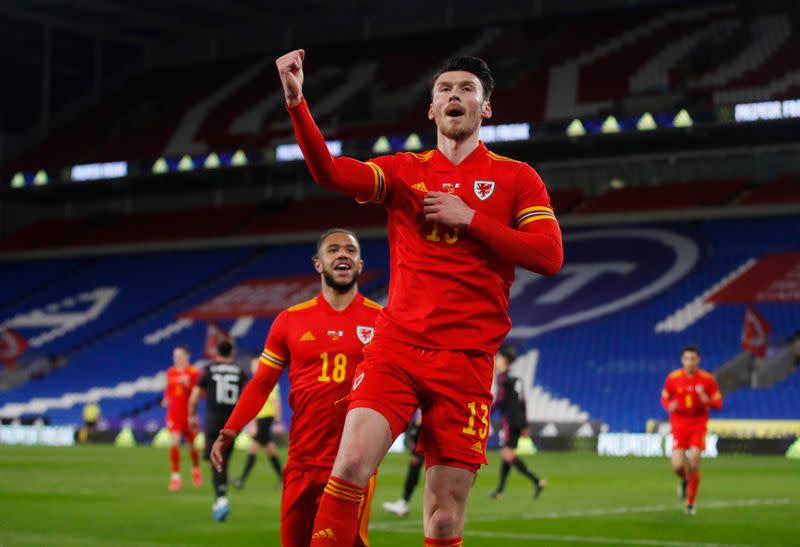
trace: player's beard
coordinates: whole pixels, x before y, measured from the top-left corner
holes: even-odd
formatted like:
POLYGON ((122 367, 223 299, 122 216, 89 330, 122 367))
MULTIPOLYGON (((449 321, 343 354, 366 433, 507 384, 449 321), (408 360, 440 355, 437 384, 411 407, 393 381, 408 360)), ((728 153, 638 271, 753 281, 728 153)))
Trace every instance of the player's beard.
POLYGON ((327 270, 323 270, 323 277, 325 284, 341 294, 348 292, 357 282, 359 275, 357 271, 353 270, 353 275, 350 281, 343 283, 337 282, 331 272, 327 270))
MULTIPOLYGON (((471 120, 456 127, 450 126, 447 122, 448 116, 444 115, 442 123, 437 124, 441 134, 447 138, 457 141, 462 141, 469 137, 479 130, 481 120, 479 116, 477 120, 471 120)), ((464 118, 470 115, 468 114, 464 114, 464 118)))

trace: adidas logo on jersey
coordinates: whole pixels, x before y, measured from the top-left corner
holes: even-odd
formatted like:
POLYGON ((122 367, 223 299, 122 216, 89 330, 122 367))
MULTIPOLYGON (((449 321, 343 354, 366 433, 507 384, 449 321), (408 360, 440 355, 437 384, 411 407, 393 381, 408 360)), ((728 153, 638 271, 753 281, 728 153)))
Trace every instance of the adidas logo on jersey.
POLYGON ((428 191, 424 181, 419 182, 419 183, 412 185, 412 188, 421 192, 427 193, 428 191))
POLYGON ((312 539, 326 539, 334 542, 338 541, 334 533, 331 528, 326 528, 326 529, 318 531, 313 534, 312 539))
POLYGON ((485 453, 482 445, 480 442, 476 442, 471 446, 471 450, 481 454, 485 453))
POLYGON ((315 341, 315 338, 311 332, 312 331, 307 331, 301 336, 300 341, 315 341))

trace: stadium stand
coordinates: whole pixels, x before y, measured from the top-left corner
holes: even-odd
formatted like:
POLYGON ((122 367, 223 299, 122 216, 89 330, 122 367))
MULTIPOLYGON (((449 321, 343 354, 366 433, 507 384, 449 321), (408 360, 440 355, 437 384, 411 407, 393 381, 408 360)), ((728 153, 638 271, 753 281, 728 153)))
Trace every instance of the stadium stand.
POLYGON ((579 208, 575 213, 582 214, 663 210, 668 209, 683 209, 722 206, 729 204, 750 182, 742 178, 733 180, 697 181, 690 183, 668 183, 652 185, 636 185, 610 190, 579 208))
MULTIPOLYGON (((659 331, 655 325, 749 260, 771 252, 796 250, 800 244, 793 230, 797 216, 680 223, 652 226, 620 226, 569 230, 566 245, 568 259, 564 273, 550 281, 521 273, 512 293, 511 311, 518 343, 525 349, 536 348, 540 353, 535 382, 538 395, 537 411, 544 418, 585 413, 617 430, 642 431, 646 419, 662 416, 657 396, 665 374, 677 366, 677 354, 684 343, 699 343, 705 365, 712 370, 737 352, 743 312, 742 305, 715 305, 711 311, 671 331, 659 331), (680 263, 684 271, 650 295, 638 297, 675 268, 680 263), (788 234, 780 239, 769 236, 774 233, 788 234), (544 403, 560 399, 555 406, 544 403)), ((116 397, 100 400, 107 418, 134 417, 140 424, 160 418, 161 409, 152 405, 158 394, 152 389, 174 343, 189 343, 198 358, 205 336, 205 323, 178 319, 183 312, 245 279, 308 274, 309 244, 232 250, 134 254, 99 259, 87 267, 76 261, 53 260, 54 270, 76 268, 78 273, 3 311, 3 320, 12 326, 14 318, 96 287, 112 285, 120 290, 104 315, 46 343, 39 349, 69 356, 67 366, 0 395, 0 414, 41 397, 57 398, 45 413, 55 423, 77 421, 80 399, 62 397, 69 392, 88 394, 92 388, 118 388, 116 397), (141 389, 119 384, 140 379, 141 389)), ((788 418, 799 387, 796 373, 772 388, 735 391, 721 416, 788 418)), ((379 275, 363 284, 364 291, 380 299, 385 293, 388 259, 385 239, 364 240, 364 253, 368 268, 379 275)), ((796 304, 764 303, 756 306, 770 321, 776 338, 794 332, 800 323, 796 304)), ((237 340, 241 351, 258 352, 270 320, 257 318, 237 340)), ((28 339, 41 335, 41 329, 17 328, 28 339)), ((19 272, 49 262, 14 266, 19 272)), ((235 320, 221 322, 224 328, 233 330, 235 320)))
POLYGON ((771 204, 800 202, 800 176, 794 175, 787 175, 758 186, 744 196, 738 202, 744 205, 771 204))
MULTIPOLYGON (((395 40, 376 40, 366 52, 360 43, 342 44, 316 50, 309 57, 316 77, 308 82, 307 95, 313 99, 316 114, 330 138, 373 138, 389 133, 417 131, 426 126, 425 112, 418 107, 427 93, 427 76, 419 77, 445 57, 455 54, 483 55, 498 69, 496 122, 542 121, 601 114, 626 99, 653 96, 652 105, 698 104, 705 108, 745 101, 793 98, 800 92, 800 71, 796 54, 800 16, 787 10, 765 8, 755 14, 714 3, 662 11, 649 8, 571 18, 568 26, 540 20, 482 29, 455 29, 444 33, 412 35, 398 51, 395 40), (509 44, 515 45, 526 54, 508 59, 509 44), (343 65, 341 59, 360 58, 355 66, 343 65), (465 44, 458 52, 443 44, 465 44), (714 63, 708 63, 709 51, 714 51, 714 63)), ((153 69, 105 99, 34 149, 4 167, 6 172, 28 171, 94 161, 137 160, 213 150, 258 149, 291 137, 276 93, 270 58, 247 56, 233 59, 153 69)))

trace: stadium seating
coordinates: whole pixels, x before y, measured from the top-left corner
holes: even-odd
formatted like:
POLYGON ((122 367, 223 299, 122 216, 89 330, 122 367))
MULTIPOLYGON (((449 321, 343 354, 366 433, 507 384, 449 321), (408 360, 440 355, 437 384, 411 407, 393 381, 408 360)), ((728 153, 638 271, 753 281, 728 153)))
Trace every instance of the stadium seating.
MULTIPOLYGON (((800 67, 795 53, 800 43, 800 17, 787 11, 739 13, 723 3, 664 10, 648 8, 570 18, 568 22, 537 20, 494 28, 458 30, 373 41, 367 50, 359 43, 338 44, 310 52, 308 63, 315 77, 307 79, 307 94, 328 137, 367 138, 419 130, 427 124, 420 102, 426 100, 428 72, 442 59, 456 53, 482 55, 494 65, 498 76, 494 120, 498 122, 540 121, 602 114, 628 97, 643 94, 684 94, 688 101, 717 105, 756 100, 795 98, 800 91, 800 67), (340 59, 358 59, 359 63, 343 65, 340 59), (509 58, 509 51, 525 52, 509 58)), ((161 156, 243 148, 256 150, 291 138, 270 58, 250 56, 153 70, 143 74, 120 91, 109 96, 40 145, 5 167, 6 173, 60 167, 93 161, 155 159, 161 156)), ((673 103, 676 99, 667 97, 660 104, 673 103)))
POLYGON ((575 212, 580 214, 601 213, 630 212, 636 211, 698 208, 728 205, 748 184, 747 179, 732 179, 734 180, 698 181, 690 183, 668 183, 653 185, 639 185, 629 186, 618 189, 611 189, 597 198, 587 203, 575 212))
MULTIPOLYGON (((679 329, 657 332, 656 325, 750 260, 770 252, 796 251, 800 246, 796 229, 798 217, 774 217, 636 226, 571 229, 565 238, 566 269, 558 278, 543 279, 520 272, 512 296, 513 341, 523 350, 535 348, 540 351, 535 382, 542 399, 564 399, 615 430, 642 431, 647 419, 664 417, 658 395, 666 373, 678 366, 678 354, 683 344, 696 343, 701 347, 704 367, 712 370, 738 352, 744 305, 721 304, 679 329), (638 296, 683 260, 684 272, 644 298, 638 296), (564 281, 582 279, 583 288, 564 281), (589 277, 580 268, 595 268, 589 277)), ((41 345, 39 351, 68 356, 67 366, 0 395, 0 409, 9 403, 25 404, 42 397, 56 398, 45 413, 57 424, 78 421, 81 404, 65 404, 65 393, 88 394, 92 388, 110 388, 116 395, 101 399, 104 415, 111 419, 133 419, 139 425, 162 419, 163 410, 153 404, 159 392, 145 387, 131 390, 130 381, 149 387, 168 363, 173 344, 188 343, 198 357, 206 335, 203 322, 178 321, 178 315, 243 280, 308 273, 312 244, 271 247, 122 255, 92 260, 62 259, 9 264, 13 277, 31 277, 20 285, 22 295, 2 310, 2 322, 101 286, 114 286, 119 291, 101 316, 41 345)), ((800 372, 770 389, 740 390, 730 396, 720 417, 790 418, 800 389, 800 372)), ((389 253, 384 239, 363 241, 368 268, 379 275, 363 284, 362 290, 378 299, 385 296, 389 253)), ((800 314, 796 305, 771 303, 755 305, 771 324, 776 341, 798 329, 800 314)), ((270 320, 258 318, 236 339, 241 353, 258 353, 270 320)), ((43 328, 17 328, 25 338, 40 336, 43 328)), ((221 322, 224 329, 233 329, 235 320, 221 322)))
POLYGON ((788 175, 760 185, 756 187, 739 201, 740 204, 752 205, 796 203, 800 201, 800 176, 796 175, 788 175))
MULTIPOLYGON (((22 312, 73 296, 78 291, 109 283, 120 290, 106 311, 96 319, 40 347, 49 354, 63 354, 69 357, 67 365, 38 380, 33 380, 7 393, 0 393, 0 409, 7 403, 26 403, 38 398, 56 398, 63 401, 65 393, 88 394, 92 388, 113 388, 121 383, 155 376, 170 364, 172 347, 180 342, 193 348, 194 359, 201 359, 206 332, 206 324, 196 322, 152 343, 145 342, 147 336, 175 324, 179 314, 205 301, 237 283, 248 279, 309 273, 309 258, 313 253, 313 244, 263 249, 251 247, 231 250, 154 253, 111 257, 98 260, 92 267, 36 296, 7 310, 0 321, 4 321, 22 312)), ((368 294, 385 286, 388 266, 388 251, 384 240, 362 241, 363 252, 369 269, 376 276, 362 284, 362 290, 368 294)), ((152 400, 155 394, 149 389, 120 397, 103 397, 100 402, 105 416, 114 417, 152 400)), ((258 318, 237 342, 240 352, 250 355, 260 353, 270 320, 258 318)), ((76 423, 79 419, 81 404, 67 405, 64 409, 54 402, 46 413, 54 423, 76 423)), ((27 338, 38 329, 20 328, 19 332, 27 338)), ((221 321, 221 326, 230 330, 234 321, 221 321)), ((149 412, 163 418, 163 411, 156 408, 149 412)))
MULTIPOLYGON (((744 219, 668 225, 656 227, 687 236, 701 246, 701 258, 682 280, 629 308, 521 340, 522 348, 539 348, 540 354, 536 382, 554 396, 567 397, 594 418, 608 423, 613 430, 642 431, 647 418, 666 418, 659 404, 659 394, 666 374, 679 366, 680 347, 691 343, 700 345, 704 367, 712 371, 738 352, 745 305, 718 305, 711 312, 678 332, 656 332, 656 324, 705 291, 749 259, 779 251, 796 251, 800 246, 800 233, 795 229, 798 217, 779 217, 767 219, 744 219)), ((512 300, 512 317, 516 327, 536 324, 546 313, 558 315, 586 312, 592 303, 614 304, 623 292, 629 296, 637 286, 627 287, 619 278, 605 277, 588 286, 587 290, 560 304, 528 305, 522 296, 512 300)), ((796 416, 797 387, 800 376, 799 371, 771 389, 741 390, 733 393, 720 416, 743 418, 787 418, 796 416)), ((653 246, 634 247, 635 243, 620 236, 593 245, 570 243, 569 234, 565 249, 567 261, 583 262, 631 260, 637 265, 630 275, 654 265, 661 271, 664 266, 653 246)), ((792 303, 766 303, 754 305, 771 324, 773 337, 777 342, 800 327, 800 310, 792 303)))

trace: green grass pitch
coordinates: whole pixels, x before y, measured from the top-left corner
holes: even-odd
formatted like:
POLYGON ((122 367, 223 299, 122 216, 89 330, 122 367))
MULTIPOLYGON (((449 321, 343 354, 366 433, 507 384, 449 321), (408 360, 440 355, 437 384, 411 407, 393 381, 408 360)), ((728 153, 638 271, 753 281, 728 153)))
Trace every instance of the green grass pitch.
MULTIPOLYGON (((489 500, 487 494, 496 483, 498 456, 492 453, 489 466, 481 471, 470 498, 464 544, 471 546, 522 545, 650 545, 685 546, 708 545, 800 545, 800 463, 777 457, 730 456, 704 461, 704 477, 700 492, 697 516, 686 517, 676 496, 677 480, 672 477, 667 459, 603 458, 586 453, 546 453, 524 458, 551 483, 539 500, 533 501, 529 485, 512 470, 504 500, 489 500)), ((262 455, 245 490, 230 492, 232 512, 229 521, 219 524, 211 519, 212 492, 207 467, 203 488, 192 488, 184 455, 184 490, 168 494, 168 451, 147 447, 82 446, 67 448, 4 447, 0 447, 0 546, 19 545, 226 545, 279 545, 278 516, 280 498, 271 469, 262 455)), ((381 467, 371 523, 371 543, 376 546, 422 545, 421 488, 414 495, 410 517, 401 520, 383 511, 380 504, 399 497, 406 467, 405 455, 390 455, 381 467)), ((231 469, 237 474, 243 463, 243 454, 235 454, 231 469)))

